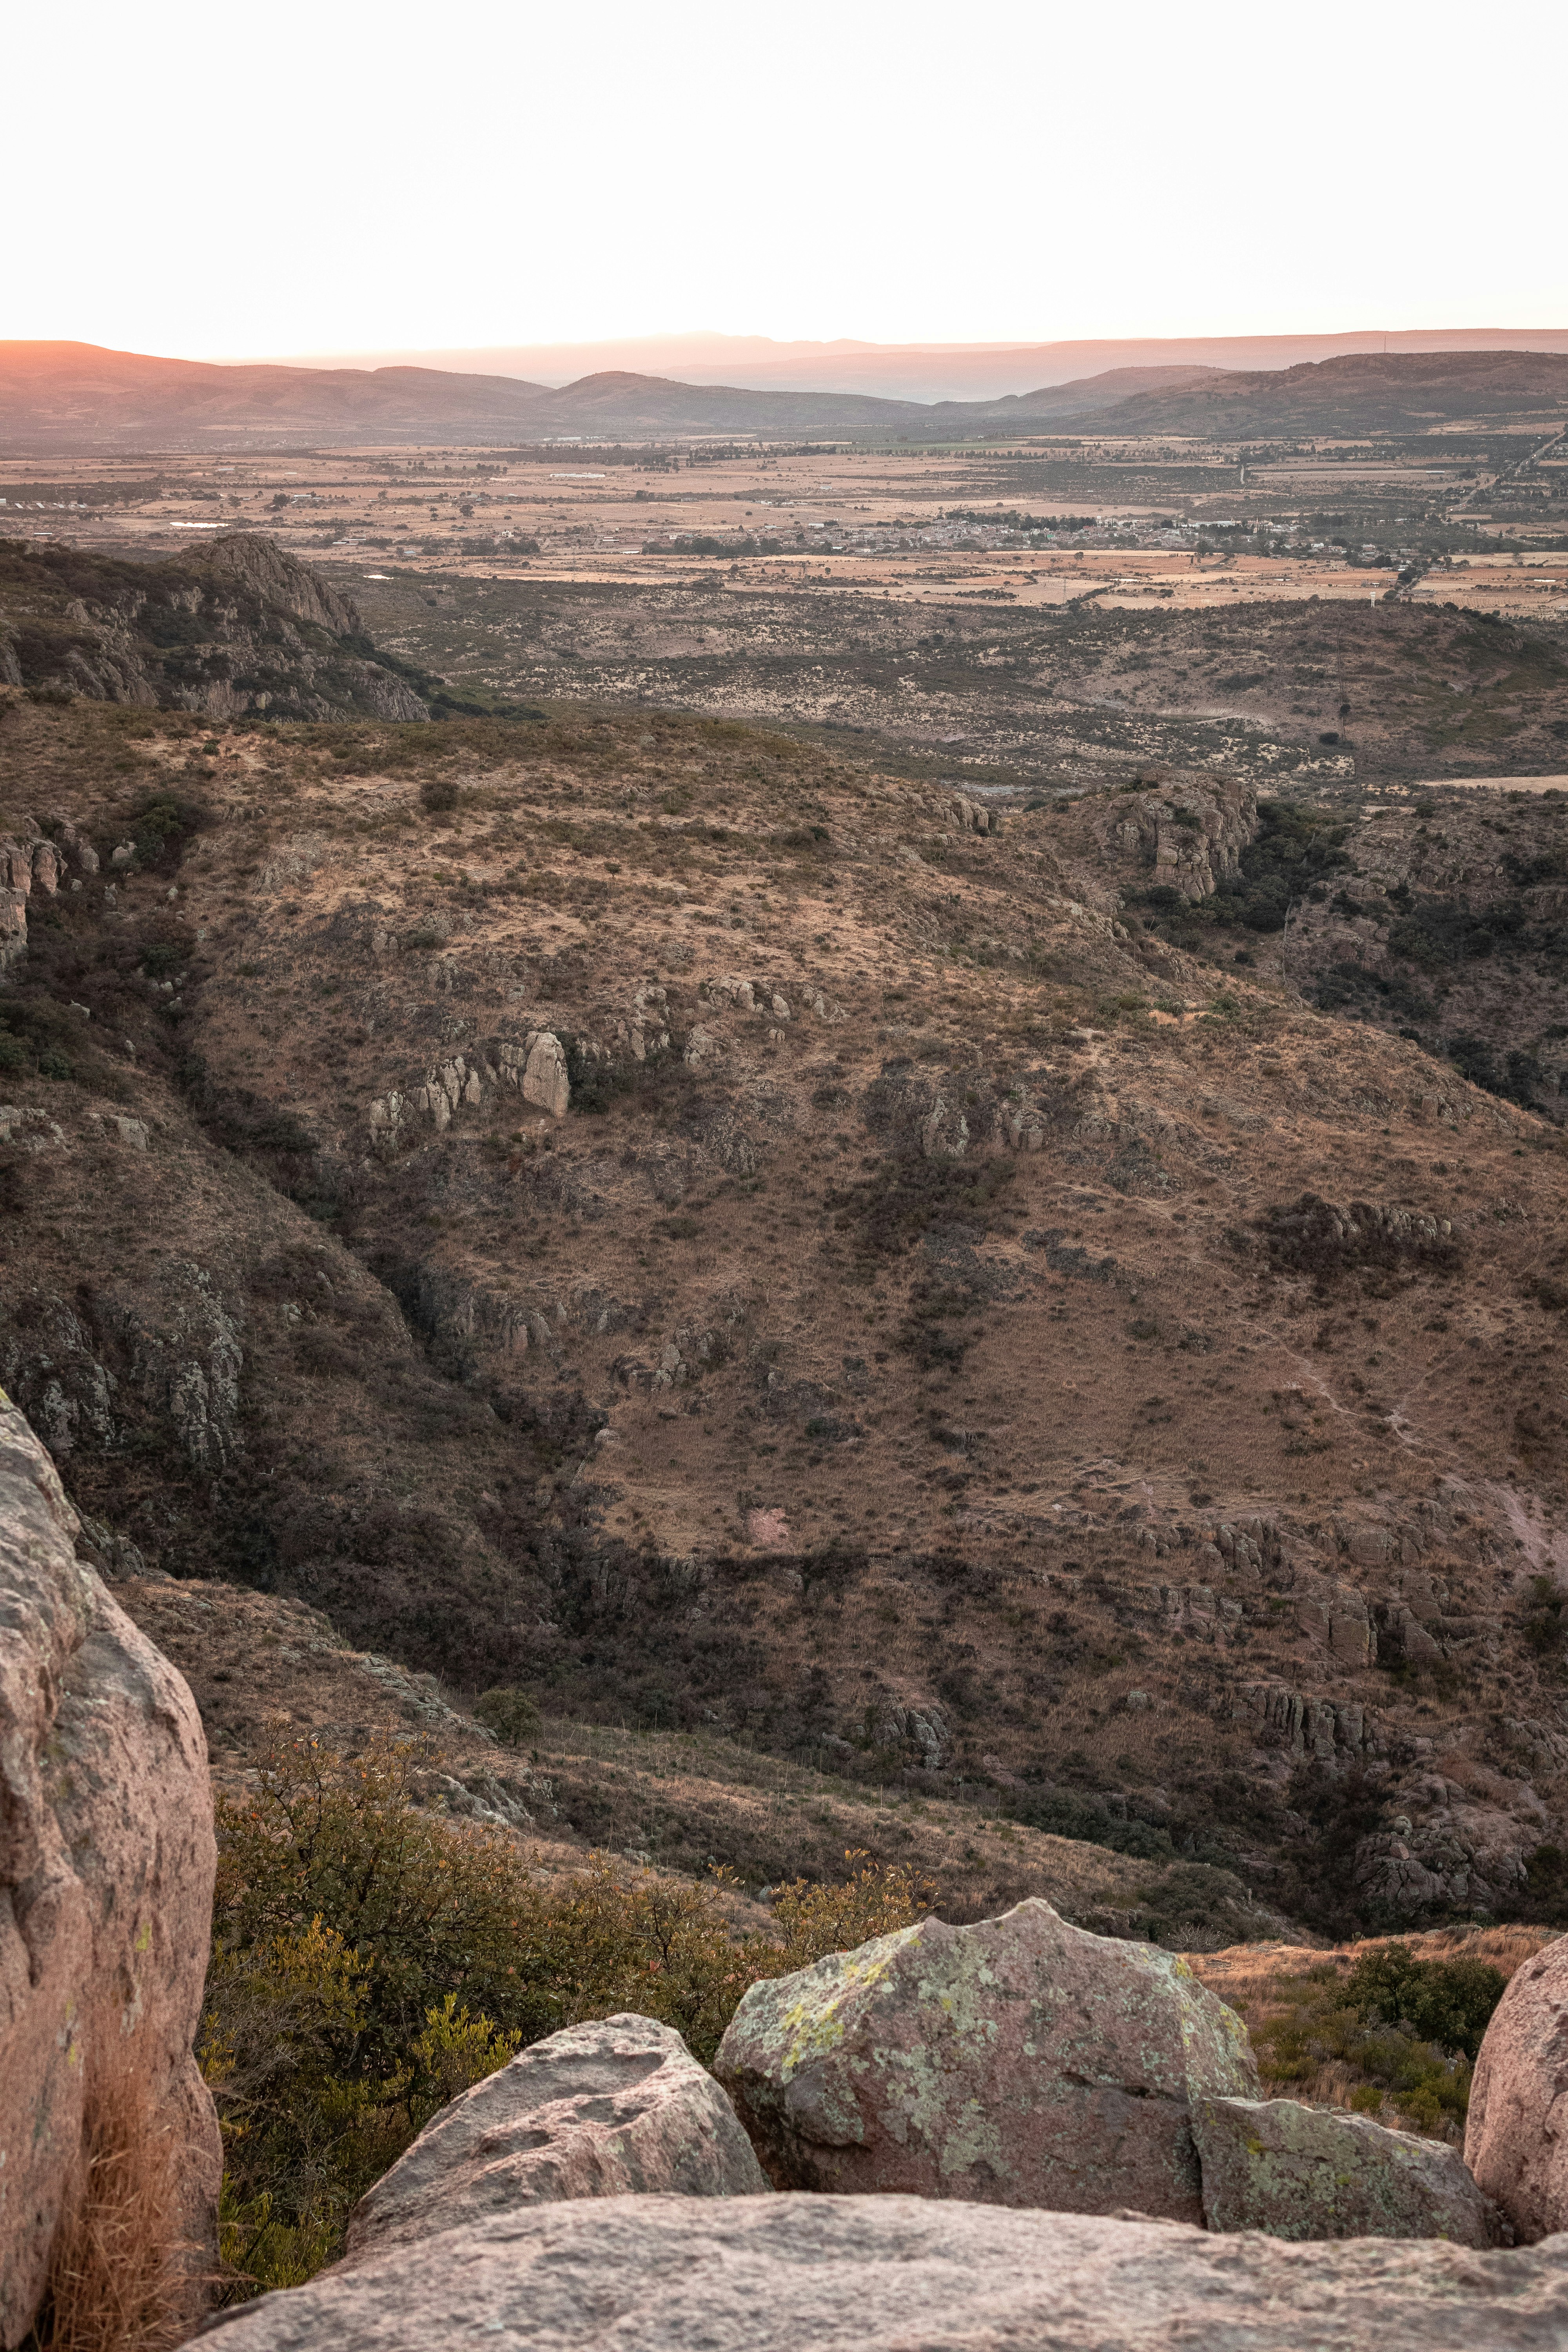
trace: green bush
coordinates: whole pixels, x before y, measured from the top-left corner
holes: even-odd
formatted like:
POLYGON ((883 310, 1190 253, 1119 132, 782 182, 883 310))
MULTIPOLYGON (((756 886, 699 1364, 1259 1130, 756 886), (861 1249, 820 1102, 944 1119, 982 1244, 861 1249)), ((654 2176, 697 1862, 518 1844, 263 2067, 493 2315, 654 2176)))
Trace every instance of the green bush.
POLYGON ((1408 2026, 1419 2038, 1474 2061, 1487 2026, 1506 1986, 1506 1979, 1497 1968, 1478 1960, 1424 1961, 1413 1956, 1408 1947, 1394 1942, 1363 1955, 1345 1984, 1347 1997, 1367 2021, 1408 2026))
POLYGON ((542 1718, 538 1706, 527 1694, 517 1688, 496 1687, 484 1692, 475 1703, 473 1712, 477 1720, 494 1734, 501 1744, 517 1749, 529 1746, 538 1732, 542 1718))
MULTIPOLYGON (((910 1871, 873 1864, 854 1852, 844 1885, 791 1885, 775 1893, 773 1934, 738 1933, 724 1913, 725 1873, 709 1885, 627 1872, 595 1855, 577 1879, 547 1883, 509 1833, 456 1822, 418 1800, 433 1750, 384 1740, 348 1759, 310 1741, 276 1746, 260 1759, 255 1795, 245 1806, 218 1800, 219 1864, 212 1958, 198 2049, 223 2124, 226 2163, 221 2233, 230 2295, 300 2283, 335 2254, 350 2209, 446 2102, 531 2042, 572 2022, 629 2010, 673 2025, 706 2063, 748 1986, 914 1920, 930 1908, 932 1890, 910 1871)), ((493 1692, 500 1713, 521 1695, 493 1692)))

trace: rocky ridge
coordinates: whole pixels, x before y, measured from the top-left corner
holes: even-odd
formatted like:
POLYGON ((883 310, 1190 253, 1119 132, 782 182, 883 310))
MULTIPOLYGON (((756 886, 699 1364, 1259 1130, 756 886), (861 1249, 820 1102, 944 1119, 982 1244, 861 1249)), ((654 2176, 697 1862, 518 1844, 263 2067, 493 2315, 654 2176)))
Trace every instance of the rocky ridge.
POLYGON ((70 550, 0 541, 0 685, 47 697, 81 695, 113 704, 187 710, 218 722, 250 715, 322 720, 352 715, 407 723, 429 717, 428 704, 409 682, 407 666, 375 654, 353 600, 262 533, 224 532, 187 557, 144 564, 70 550))

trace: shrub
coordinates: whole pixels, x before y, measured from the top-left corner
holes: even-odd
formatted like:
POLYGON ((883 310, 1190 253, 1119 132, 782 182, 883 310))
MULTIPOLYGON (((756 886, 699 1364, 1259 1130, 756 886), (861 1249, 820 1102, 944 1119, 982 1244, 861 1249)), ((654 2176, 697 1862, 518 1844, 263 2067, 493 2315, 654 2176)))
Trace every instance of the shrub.
MULTIPOLYGON (((349 2210, 444 2103, 536 2038, 577 2021, 633 2010, 673 2025, 707 2063, 747 1986, 918 1918, 933 1892, 910 1871, 879 1866, 854 1852, 846 1885, 786 1885, 775 1896, 776 1936, 737 1934, 722 1909, 723 1872, 709 1885, 625 1872, 601 1855, 564 1885, 542 1883, 508 1833, 458 1823, 417 1801, 432 1750, 383 1739, 349 1759, 309 1741, 276 1746, 262 1757, 250 1803, 217 1802, 220 1851, 213 1956, 198 2050, 223 2122, 227 2166, 221 2230, 232 2295, 307 2278, 336 2252, 349 2210)), ((525 1701, 518 1692, 496 1691, 496 1713, 525 1701)))
POLYGON ((854 1948, 859 1944, 914 1923, 932 1908, 936 1887, 910 1866, 874 1864, 863 1850, 850 1849, 844 1859, 856 1866, 847 1881, 837 1886, 798 1880, 775 1891, 773 1914, 782 1934, 783 1970, 758 1969, 758 1976, 792 1971, 812 1964, 836 1951, 854 1948))
POLYGON ((1419 1961, 1404 1944, 1391 1943, 1364 1952, 1343 1979, 1328 1960, 1271 1988, 1272 2013, 1251 2024, 1266 2092, 1286 2091, 1312 2102, 1331 2089, 1342 2095, 1347 2074, 1364 2078, 1350 2086, 1351 2104, 1361 2112, 1377 2113, 1387 2100, 1396 2121, 1415 2130, 1455 2141, 1462 2136, 1475 2053, 1506 1981, 1500 1970, 1477 1959, 1419 1961))
POLYGON ((130 820, 140 862, 144 866, 176 863, 186 843, 208 820, 206 811, 199 804, 166 793, 153 794, 139 805, 130 820))
POLYGON ((1474 1958, 1426 1962, 1413 1957, 1408 1947, 1394 1942, 1363 1955, 1345 1984, 1347 1996, 1366 2020, 1407 2026, 1420 2038, 1474 2061, 1487 2026, 1507 1985, 1500 1969, 1474 1958))
POLYGON ((538 1706, 524 1691, 510 1687, 496 1687, 484 1692, 474 1705, 473 1712, 477 1720, 491 1731, 503 1745, 518 1749, 529 1745, 540 1728, 542 1718, 538 1706))
POLYGON ((1028 1826, 1055 1836, 1093 1843, 1143 1860, 1173 1859, 1175 1851, 1168 1830, 1134 1819, 1121 1819, 1095 1799, 1060 1791, 1022 1797, 1013 1810, 1013 1818, 1028 1826))

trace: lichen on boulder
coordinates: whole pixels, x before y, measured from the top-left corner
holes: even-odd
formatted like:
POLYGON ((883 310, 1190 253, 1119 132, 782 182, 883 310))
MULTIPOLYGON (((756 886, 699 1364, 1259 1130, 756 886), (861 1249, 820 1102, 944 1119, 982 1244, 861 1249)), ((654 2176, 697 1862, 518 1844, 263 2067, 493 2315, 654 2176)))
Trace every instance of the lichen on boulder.
POLYGON ((1436 2140, 1381 2126, 1366 2116, 1310 2106, 1287 2099, 1265 2101, 1199 2097, 1193 2104, 1193 2128, 1201 2163, 1204 2210, 1209 2229, 1219 2231, 1257 2231, 1296 2241, 1349 2238, 1441 2238, 1480 2249, 1500 2242, 1499 2218, 1479 2189, 1458 2150, 1436 2140))
POLYGON ((898 2192, 1082 2212, 1138 2211, 1195 2223, 1203 2218, 1200 2176, 1189 2115, 1194 2098, 1256 2095, 1258 2078, 1242 2021, 1198 1983, 1183 1958, 1154 1947, 1099 1937, 1068 1925, 1047 1902, 1030 1898, 999 1918, 955 1928, 933 1917, 747 1991, 725 2035, 715 2066, 777 2188, 898 2192))

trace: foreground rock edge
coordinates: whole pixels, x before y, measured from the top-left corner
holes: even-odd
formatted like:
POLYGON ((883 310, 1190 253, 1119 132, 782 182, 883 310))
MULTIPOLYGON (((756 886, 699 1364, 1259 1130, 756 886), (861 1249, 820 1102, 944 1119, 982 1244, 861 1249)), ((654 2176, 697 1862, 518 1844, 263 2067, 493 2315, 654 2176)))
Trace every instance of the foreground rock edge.
POLYGON ((552 2352, 612 2342, 632 2352, 905 2352, 916 2345, 964 2352, 1035 2343, 1063 2352, 1152 2352, 1186 2340, 1222 2352, 1425 2352, 1462 2344, 1468 2352, 1552 2352, 1568 2339, 1568 2236, 1531 2249, 1480 2253, 1433 2241, 1366 2240, 1291 2245, 1267 2236, 1218 2237, 1184 2226, 899 2197, 788 2194, 716 2200, 660 2195, 548 2204, 438 2235, 216 2316, 202 2334, 222 2333, 225 2352, 395 2352, 477 2337, 552 2352))
POLYGON ((216 1850, 205 1742, 192 1694, 172 1664, 133 1625, 74 1549, 79 1524, 49 1458, 23 1417, 0 1391, 0 2342, 9 2348, 26 2337, 45 2292, 58 2236, 79 2208, 89 2154, 112 2126, 156 2208, 157 2242, 137 2246, 146 2284, 195 2313, 216 2244, 221 2149, 213 2102, 192 2052, 207 1966, 216 1850))

